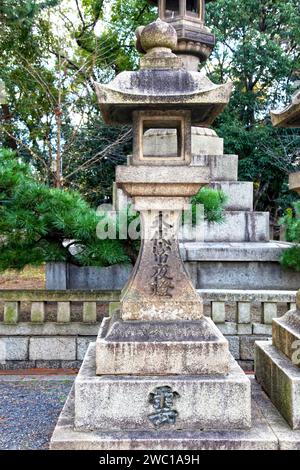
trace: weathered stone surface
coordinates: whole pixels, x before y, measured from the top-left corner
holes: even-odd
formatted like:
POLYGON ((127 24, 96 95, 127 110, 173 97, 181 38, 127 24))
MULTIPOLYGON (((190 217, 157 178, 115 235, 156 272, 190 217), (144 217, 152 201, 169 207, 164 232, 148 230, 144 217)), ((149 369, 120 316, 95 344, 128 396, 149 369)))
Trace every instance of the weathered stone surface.
POLYGON ((69 337, 58 337, 46 338, 34 337, 30 338, 29 349, 29 359, 32 360, 76 360, 76 339, 69 337))
POLYGON ((121 187, 131 196, 159 196, 188 197, 194 195, 200 187, 209 182, 209 167, 187 167, 145 166, 120 166, 116 168, 116 179, 117 185, 121 187))
POLYGON ((280 111, 272 111, 271 114, 272 123, 274 127, 295 128, 300 128, 300 92, 298 89, 292 97, 292 101, 287 107, 280 111))
POLYGON ((255 335, 272 336, 272 325, 266 324, 257 323, 253 323, 253 334, 255 335))
POLYGON ((225 316, 226 318, 225 309, 225 303, 223 302, 212 302, 212 320, 217 324, 221 323, 225 323, 225 316))
POLYGON ((255 367, 256 375, 257 379, 270 398, 282 415, 288 422, 292 429, 300 430, 300 369, 293 364, 269 342, 262 342, 258 341, 256 344, 255 367))
MULTIPOLYGON (((191 152, 193 156, 202 155, 223 155, 224 145, 223 139, 219 138, 216 133, 212 129, 196 127, 192 127, 191 134, 191 152)), ((171 148, 175 151, 177 143, 176 134, 176 130, 170 129, 151 129, 145 133, 144 140, 144 145, 155 155, 163 156, 169 154, 171 148)), ((208 162, 203 166, 208 166, 208 162)))
POLYGON ((4 323, 9 324, 15 324, 18 322, 19 316, 19 312, 20 306, 19 302, 15 301, 10 301, 4 303, 4 323))
POLYGON ((5 361, 23 361, 28 359, 28 353, 29 337, 7 337, 5 338, 0 338, 1 346, 1 354, 0 361, 4 360, 5 361), (2 352, 5 352, 5 357, 2 357, 2 352))
POLYGON ((284 354, 292 361, 295 363, 295 359, 299 356, 299 363, 297 364, 300 368, 300 353, 298 352, 300 347, 300 312, 297 310, 292 310, 282 317, 274 319, 272 324, 273 328, 273 345, 280 351, 284 354))
POLYGON ((288 426, 272 404, 256 384, 252 381, 254 392, 252 402, 252 429, 236 431, 177 431, 173 432, 167 431, 152 431, 142 432, 138 431, 128 432, 124 430, 117 432, 86 432, 74 430, 74 391, 72 390, 62 412, 51 440, 50 449, 55 450, 155 450, 255 450, 279 450, 279 440, 282 449, 300 448, 300 433, 291 432, 288 426), (265 417, 267 413, 267 421, 265 417), (275 435, 274 426, 276 430, 275 435))
POLYGON ((230 155, 214 154, 210 155, 209 153, 204 155, 193 155, 192 160, 192 166, 195 167, 199 166, 202 167, 209 167, 210 171, 210 177, 212 181, 237 181, 238 177, 238 155, 230 155))
POLYGON ((277 303, 267 302, 265 302, 263 306, 263 323, 268 324, 272 324, 273 319, 277 317, 277 303))
POLYGON ((232 355, 236 360, 240 358, 240 341, 239 337, 235 336, 226 336, 226 338, 229 344, 229 350, 232 355))
POLYGON ((240 338, 240 356, 241 360, 253 360, 255 356, 255 342, 258 341, 265 341, 269 339, 269 338, 250 336, 245 336, 240 338))
POLYGON ((238 335, 251 335, 252 333, 252 324, 239 324, 238 323, 237 328, 238 335))
POLYGON ((158 387, 168 386, 179 395, 174 401, 174 408, 178 414, 176 423, 164 426, 164 430, 197 430, 201 429, 212 430, 244 429, 250 427, 251 423, 250 394, 250 382, 232 358, 230 365, 230 373, 225 376, 147 376, 95 376, 95 345, 90 345, 82 367, 75 382, 75 425, 77 430, 136 430, 143 431, 155 429, 149 417, 155 411, 149 401, 150 395, 158 387))
POLYGON ((71 306, 70 302, 58 302, 57 307, 57 322, 60 323, 69 323, 71 318, 71 306))
POLYGON ((241 324, 247 324, 251 322, 251 306, 250 302, 238 302, 238 323, 241 324))
POLYGON ((213 182, 209 185, 214 189, 221 190, 228 196, 228 200, 225 205, 225 209, 231 211, 253 211, 253 183, 250 182, 220 181, 218 182, 213 182))
POLYGON ((141 212, 143 232, 140 253, 131 278, 122 293, 121 300, 121 314, 123 319, 129 321, 134 320, 149 321, 198 320, 203 316, 202 302, 186 272, 180 254, 177 236, 181 210, 187 207, 188 199, 179 197, 171 198, 164 197, 160 198, 146 197, 148 198, 135 197, 135 208, 141 212))
POLYGON ((219 330, 220 330, 223 335, 233 335, 237 334, 237 324, 235 323, 229 322, 225 322, 225 323, 217 325, 219 330))
POLYGON ((86 337, 78 337, 77 340, 77 360, 78 360, 82 361, 84 358, 90 343, 93 342, 95 342, 97 338, 96 336, 90 336, 86 337))
POLYGON ((32 302, 31 307, 31 322, 36 323, 43 323, 45 320, 45 303, 43 302, 32 302))
POLYGON ((224 374, 228 373, 228 364, 229 358, 228 343, 210 319, 204 317, 198 321, 165 322, 161 321, 153 322, 142 322, 138 321, 130 322, 116 321, 112 319, 104 319, 96 344, 96 371, 97 375, 167 375, 175 374, 188 375, 207 375, 224 374))
POLYGON ((16 325, 12 325, 0 324, 0 335, 3 336, 69 336, 75 336, 79 335, 86 336, 97 336, 100 327, 100 323, 88 324, 73 322, 69 324, 61 324, 49 322, 42 324, 34 324, 27 322, 23 322, 16 325))
POLYGON ((292 292, 299 288, 300 277, 300 273, 296 273, 282 268, 278 262, 255 262, 213 261, 197 261, 198 271, 198 276, 197 289, 230 289, 258 290, 263 287, 266 290, 278 290, 282 289, 286 291, 290 288, 292 292))
POLYGON ((132 122, 132 112, 142 105, 145 110, 153 108, 153 104, 159 109, 171 109, 178 106, 178 98, 185 94, 184 108, 192 110, 192 124, 204 126, 209 126, 223 110, 228 102, 232 91, 232 82, 224 85, 215 85, 206 77, 197 72, 192 72, 181 70, 144 70, 133 72, 122 72, 109 85, 95 84, 96 91, 102 114, 106 123, 111 124, 123 124, 132 122))
POLYGON ((84 290, 64 291, 34 290, 22 290, 0 290, 0 300, 7 302, 57 302, 62 301, 60 302, 68 301, 81 302, 88 301, 86 302, 99 301, 103 302, 118 301, 121 292, 112 290, 89 290, 91 291, 84 290))
POLYGON ((84 302, 83 307, 83 322, 88 323, 92 323, 97 321, 97 313, 96 302, 84 302))
POLYGON ((256 242, 269 241, 269 213, 259 212, 237 211, 226 211, 225 221, 221 224, 204 221, 204 241, 209 242, 256 242))

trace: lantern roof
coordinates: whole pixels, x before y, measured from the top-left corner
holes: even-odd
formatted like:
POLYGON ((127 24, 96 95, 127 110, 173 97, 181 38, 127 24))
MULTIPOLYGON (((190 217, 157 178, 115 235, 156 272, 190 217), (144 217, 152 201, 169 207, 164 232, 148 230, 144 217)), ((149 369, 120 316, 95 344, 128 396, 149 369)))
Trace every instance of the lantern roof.
POLYGON ((210 125, 223 110, 229 101, 232 89, 232 82, 222 85, 215 85, 202 73, 185 70, 181 59, 171 52, 176 43, 176 31, 172 26, 159 20, 137 30, 138 40, 146 54, 141 60, 141 70, 121 73, 108 85, 96 83, 95 87, 102 114, 106 123, 111 124, 131 124, 133 119, 133 112, 145 110, 165 111, 170 110, 191 110, 192 125, 198 125, 205 126, 210 125))
POLYGON ((272 123, 274 127, 289 128, 300 128, 300 89, 293 94, 292 101, 285 109, 281 110, 272 111, 271 114, 272 123))

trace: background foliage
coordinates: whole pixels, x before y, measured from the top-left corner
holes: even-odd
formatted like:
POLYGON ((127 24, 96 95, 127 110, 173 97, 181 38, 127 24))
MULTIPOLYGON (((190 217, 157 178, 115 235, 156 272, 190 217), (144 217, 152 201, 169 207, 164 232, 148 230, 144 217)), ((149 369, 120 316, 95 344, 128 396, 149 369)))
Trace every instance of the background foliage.
MULTIPOLYGON (((1 100, 0 144, 15 150, 24 162, 29 162, 41 180, 50 186, 76 189, 95 207, 111 196, 115 165, 124 163, 131 148, 131 130, 125 127, 115 128, 107 127, 102 121, 94 94, 93 81, 109 82, 120 70, 137 68, 139 56, 134 47, 136 26, 146 24, 157 16, 157 10, 144 0, 27 0, 2 0, 0 7, 0 79, 7 98, 1 100)), ((255 182, 255 210, 270 210, 273 220, 278 219, 297 197, 287 190, 287 174, 298 168, 300 141, 298 130, 276 130, 270 125, 269 110, 284 106, 289 102, 298 78, 300 54, 300 0, 217 0, 207 5, 207 25, 216 33, 217 45, 205 68, 210 78, 217 83, 233 80, 234 90, 230 104, 216 122, 215 127, 221 137, 225 137, 225 153, 237 153, 240 158, 239 179, 255 182)))

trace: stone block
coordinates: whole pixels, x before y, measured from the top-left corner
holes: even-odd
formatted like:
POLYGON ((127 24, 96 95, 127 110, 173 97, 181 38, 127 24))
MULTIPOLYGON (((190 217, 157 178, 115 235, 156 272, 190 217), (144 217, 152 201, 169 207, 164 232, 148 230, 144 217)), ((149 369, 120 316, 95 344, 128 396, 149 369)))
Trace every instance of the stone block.
POLYGON ((160 387, 168 387, 173 396, 172 415, 174 419, 166 423, 162 430, 213 430, 246 429, 251 426, 251 389, 249 380, 232 358, 230 365, 230 373, 225 376, 131 376, 95 376, 95 345, 90 345, 82 367, 75 381, 75 426, 77 431, 87 430, 126 431, 138 430, 143 431, 154 430, 153 417, 156 412, 152 404, 152 399, 160 387))
POLYGON ((225 303, 223 302, 212 302, 212 319, 216 324, 219 323, 225 323, 225 315, 226 317, 225 310, 225 303))
POLYGON ((76 339, 71 337, 53 337, 49 338, 35 337, 31 337, 29 345, 29 360, 76 360, 76 339))
POLYGON ((225 322, 225 323, 217 325, 218 329, 220 330, 223 335, 236 335, 237 333, 237 324, 232 322, 225 322))
POLYGON ((5 337, 0 339, 0 362, 13 361, 26 361, 28 358, 28 353, 29 337, 5 337))
POLYGON ((225 219, 223 223, 216 223, 205 221, 204 224, 204 242, 210 242, 269 242, 269 213, 265 212, 230 211, 226 211, 225 215, 225 219))
POLYGON ((34 300, 31 304, 31 322, 34 323, 43 323, 45 320, 45 302, 34 302, 34 300))
POLYGON ((225 374, 228 370, 229 353, 228 348, 228 343, 214 324, 209 318, 203 317, 201 321, 179 322, 167 322, 115 321, 108 318, 104 319, 96 343, 96 353, 97 375, 123 374, 128 375, 169 375, 173 374, 194 375, 206 374, 210 375, 217 374, 225 374))
POLYGON ((238 335, 251 335, 252 333, 252 325, 251 323, 249 324, 239 324, 237 325, 237 329, 238 335))
POLYGON ((280 351, 284 354, 296 365, 300 365, 300 313, 296 310, 291 310, 285 316, 273 320, 272 331, 273 329, 273 345, 280 351))
POLYGON ((255 342, 259 340, 268 340, 268 338, 265 338, 253 336, 245 336, 240 338, 240 356, 241 360, 254 360, 255 352, 255 342))
POLYGON ((83 322, 88 323, 93 323, 97 321, 97 307, 96 302, 84 302, 83 307, 83 322))
POLYGON ((69 360, 62 360, 61 363, 61 368, 66 369, 80 369, 81 365, 82 365, 82 361, 80 360, 71 361, 69 360))
POLYGON ((17 324, 19 319, 20 302, 15 302, 11 301, 13 302, 5 302, 4 305, 4 323, 9 324, 17 324))
POLYGON ((36 362, 34 361, 25 361, 13 360, 9 360, 7 361, 2 363, 0 360, 0 370, 10 370, 8 371, 14 370, 19 371, 17 370, 32 369, 36 367, 37 367, 36 362))
POLYGON ((300 369, 294 365, 280 352, 269 342, 262 342, 258 341, 256 344, 255 369, 257 379, 283 417, 287 420, 292 429, 296 430, 300 429, 300 369))
POLYGON ((226 336, 226 338, 229 344, 229 350, 231 354, 236 360, 240 358, 240 341, 239 337, 235 336, 226 336))
POLYGON ((83 361, 81 360, 83 360, 90 343, 93 342, 95 342, 97 337, 95 336, 90 336, 86 337, 78 337, 77 340, 77 360, 83 361))
POLYGON ((253 334, 255 335, 272 336, 272 325, 266 324, 257 323, 253 323, 253 334))
POLYGON ((263 323, 268 324, 272 324, 273 319, 277 317, 277 303, 267 302, 266 301, 263 305, 263 323))
POLYGON ((98 451, 150 450, 155 451, 172 450, 176 451, 215 450, 257 450, 300 449, 300 440, 299 433, 291 431, 272 404, 261 390, 255 390, 252 402, 252 425, 251 429, 236 431, 227 430, 222 432, 208 431, 177 431, 173 432, 155 431, 142 432, 138 431, 130 432, 126 431, 114 432, 105 431, 83 432, 74 429, 74 418, 75 414, 74 403, 74 388, 73 388, 62 411, 50 443, 50 450, 93 450, 98 451), (266 410, 268 419, 265 418, 266 410))
POLYGON ((211 180, 214 181, 237 181, 238 177, 238 155, 194 155, 192 158, 192 166, 200 166, 205 167, 209 166, 210 170, 211 180))
POLYGON ((71 306, 70 302, 58 302, 57 305, 57 322, 60 323, 68 323, 70 322, 71 314, 71 306))
POLYGON ((251 322, 251 303, 249 302, 238 302, 238 323, 241 324, 247 324, 251 322))
POLYGON ((212 182, 210 186, 214 189, 221 190, 228 196, 228 200, 225 205, 225 209, 231 211, 253 211, 253 182, 227 181, 220 181, 218 182, 212 182))

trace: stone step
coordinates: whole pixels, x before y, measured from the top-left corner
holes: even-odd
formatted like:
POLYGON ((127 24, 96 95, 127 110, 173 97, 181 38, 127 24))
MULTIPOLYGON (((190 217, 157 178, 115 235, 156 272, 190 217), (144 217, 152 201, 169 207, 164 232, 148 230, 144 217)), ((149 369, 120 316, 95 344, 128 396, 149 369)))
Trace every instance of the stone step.
POLYGON ((202 155, 193 155, 192 160, 192 166, 210 167, 210 177, 212 181, 237 181, 238 177, 238 155, 202 155))
POLYGON ((284 251, 293 245, 286 242, 272 241, 270 242, 262 242, 224 243, 226 242, 215 243, 186 242, 181 245, 181 252, 182 256, 185 261, 185 265, 193 281, 194 285, 201 289, 245 289, 248 291, 250 289, 261 290, 266 289, 273 290, 298 290, 300 283, 300 273, 285 269, 280 265, 279 261, 284 251))
POLYGON ((217 243, 213 242, 184 242, 181 246, 181 250, 182 256, 185 261, 206 261, 247 262, 278 262, 284 251, 292 246, 292 244, 287 242, 271 241, 269 242, 236 242, 221 242, 217 243))
POLYGON ((225 181, 220 181, 218 182, 213 182, 209 185, 214 189, 222 190, 228 197, 228 201, 225 206, 226 209, 232 211, 253 211, 253 182, 225 181))

